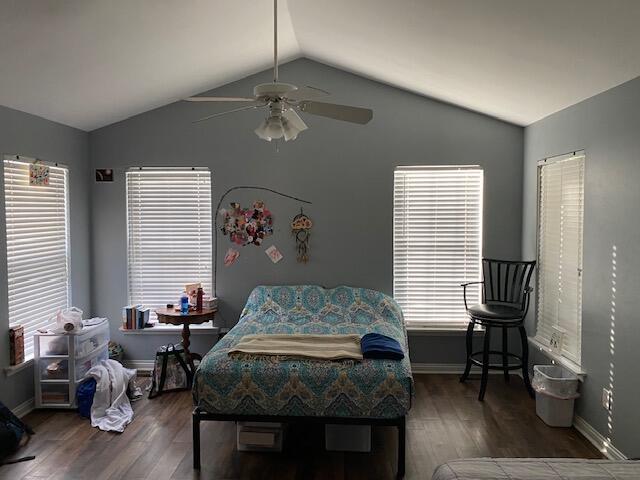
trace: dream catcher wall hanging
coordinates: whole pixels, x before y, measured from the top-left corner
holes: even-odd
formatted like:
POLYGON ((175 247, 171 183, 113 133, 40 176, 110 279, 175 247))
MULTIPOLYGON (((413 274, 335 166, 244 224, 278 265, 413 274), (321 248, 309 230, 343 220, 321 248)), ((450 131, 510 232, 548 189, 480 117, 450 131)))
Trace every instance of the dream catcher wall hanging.
POLYGON ((221 211, 224 221, 221 231, 225 235, 229 234, 231 242, 240 245, 245 246, 249 244, 253 244, 257 246, 261 245, 264 238, 273 234, 273 218, 271 212, 267 209, 262 201, 255 201, 252 208, 243 209, 239 203, 233 202, 230 205, 232 210, 225 210, 221 211))
POLYGON ((301 263, 307 263, 309 259, 309 247, 310 231, 313 225, 313 223, 309 217, 305 215, 301 207, 300 213, 294 217, 291 223, 292 234, 294 235, 296 239, 297 261, 301 263))

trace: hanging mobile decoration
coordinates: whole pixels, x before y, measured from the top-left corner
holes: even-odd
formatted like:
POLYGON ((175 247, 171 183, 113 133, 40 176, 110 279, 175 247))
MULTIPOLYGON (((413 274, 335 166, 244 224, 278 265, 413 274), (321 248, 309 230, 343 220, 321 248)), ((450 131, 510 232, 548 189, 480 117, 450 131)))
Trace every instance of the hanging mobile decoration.
MULTIPOLYGON (((245 241, 249 243, 249 238, 244 236, 242 230, 242 223, 246 221, 246 215, 243 220, 240 216, 242 209, 236 202, 231 204, 231 212, 221 208, 225 199, 231 192, 239 190, 257 190, 269 192, 276 195, 306 204, 312 204, 310 201, 280 192, 271 188, 260 186, 241 185, 232 187, 225 191, 221 196, 216 207, 214 219, 215 245, 213 259, 213 272, 214 296, 217 296, 216 284, 218 284, 217 280, 218 262, 218 238, 217 233, 220 229, 224 235, 229 235, 232 244, 245 245, 245 241), (219 225, 219 214, 224 225, 219 225)), ((252 212, 258 217, 262 214, 262 221, 267 225, 263 225, 262 237, 257 234, 260 243, 264 237, 273 234, 273 218, 271 212, 266 209, 263 203, 257 205, 259 212, 252 212)), ((238 258, 234 252, 230 252, 229 261, 233 257, 238 258)), ((252 243, 257 244, 253 240, 252 243)))
POLYGON ((304 213, 301 207, 300 213, 294 217, 291 223, 292 233, 296 239, 297 261, 301 263, 307 263, 309 259, 309 245, 310 231, 313 225, 313 223, 309 217, 304 213))
POLYGON ((224 223, 221 229, 223 234, 230 236, 230 241, 235 244, 245 246, 249 244, 260 245, 264 238, 273 234, 273 218, 271 213, 265 206, 264 202, 260 201, 256 201, 251 208, 243 209, 239 203, 233 202, 230 205, 232 210, 222 210, 221 213, 224 219, 224 223))

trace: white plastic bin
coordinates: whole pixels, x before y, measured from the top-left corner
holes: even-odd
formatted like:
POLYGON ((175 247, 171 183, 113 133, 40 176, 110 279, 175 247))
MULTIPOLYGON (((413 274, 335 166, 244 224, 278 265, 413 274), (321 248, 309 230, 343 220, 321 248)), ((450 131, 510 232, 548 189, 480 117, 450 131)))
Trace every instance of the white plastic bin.
POLYGON ((281 452, 283 447, 284 425, 280 423, 254 422, 237 422, 237 451, 244 451, 281 452))
POLYGON ((532 383, 533 388, 536 392, 536 414, 548 425, 554 427, 570 427, 573 423, 574 407, 575 399, 579 397, 578 389, 579 379, 575 374, 557 365, 535 365, 534 370, 534 375, 532 383))

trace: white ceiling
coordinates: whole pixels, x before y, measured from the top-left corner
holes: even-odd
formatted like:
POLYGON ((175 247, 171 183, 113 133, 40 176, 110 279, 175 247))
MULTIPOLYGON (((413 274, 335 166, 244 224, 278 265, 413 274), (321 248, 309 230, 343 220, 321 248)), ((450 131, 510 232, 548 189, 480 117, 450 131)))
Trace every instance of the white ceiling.
MULTIPOLYGON (((524 125, 640 75, 640 0, 322 0, 280 0, 280 45, 282 61, 304 56, 380 81, 524 125)), ((0 0, 0 104, 82 129, 91 130, 268 68, 272 60, 271 0, 0 0)))

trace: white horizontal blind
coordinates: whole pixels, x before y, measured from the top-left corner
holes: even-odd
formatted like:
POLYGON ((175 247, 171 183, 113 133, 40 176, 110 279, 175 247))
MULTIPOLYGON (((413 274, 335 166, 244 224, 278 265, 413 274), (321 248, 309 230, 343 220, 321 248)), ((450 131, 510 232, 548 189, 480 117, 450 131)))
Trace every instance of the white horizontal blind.
MULTIPOLYGON (((461 282, 481 280, 482 221, 483 172, 479 167, 397 167, 394 177, 394 296, 401 306, 408 326, 440 327, 445 328, 466 325, 468 320, 464 306, 461 282)), ((468 298, 471 303, 479 303, 480 289, 478 285, 468 287, 468 298)))
POLYGON ((39 329, 51 327, 54 323, 57 310, 70 307, 68 200, 68 169, 50 166, 49 185, 29 185, 29 163, 11 159, 4 159, 4 181, 6 224, 9 322, 11 326, 22 325, 24 329, 25 358, 33 358, 33 335, 39 329))
POLYGON ((153 309, 171 303, 176 303, 186 283, 201 282, 205 293, 212 294, 212 244, 211 177, 209 170, 199 169, 132 169, 126 173, 127 194, 129 303, 135 305, 140 304, 153 309))
POLYGON ((565 331, 561 354, 579 365, 581 360, 581 347, 582 245, 584 198, 584 154, 562 158, 556 161, 552 159, 539 167, 538 230, 537 322, 537 331, 536 335, 541 343, 548 344, 555 326, 565 331))

